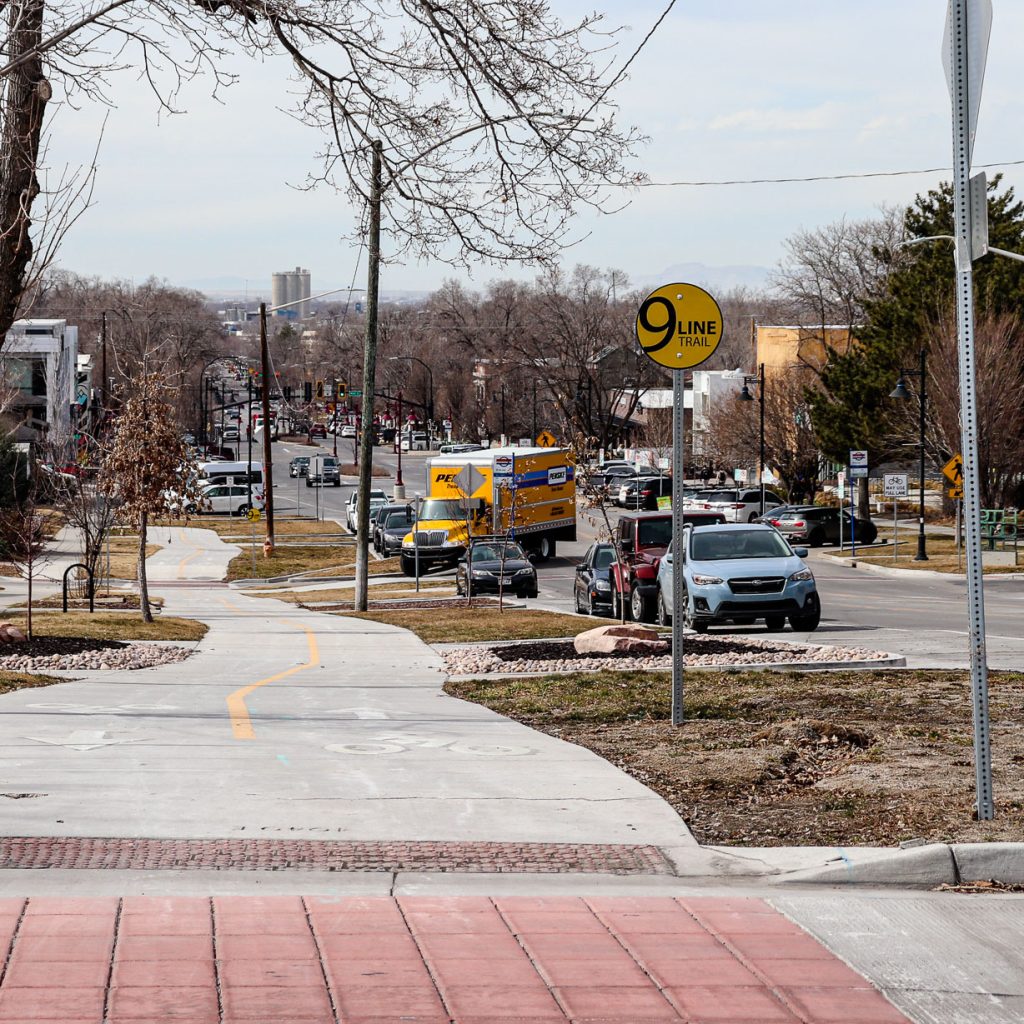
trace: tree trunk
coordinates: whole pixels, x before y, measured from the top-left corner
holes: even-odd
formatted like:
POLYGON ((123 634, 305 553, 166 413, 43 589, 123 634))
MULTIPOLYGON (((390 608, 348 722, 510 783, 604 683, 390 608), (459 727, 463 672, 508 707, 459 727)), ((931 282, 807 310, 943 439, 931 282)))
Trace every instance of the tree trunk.
POLYGON ((868 483, 868 479, 863 477, 857 479, 857 517, 860 519, 870 519, 870 505, 868 483))
MULTIPOLYGON (((30 234, 32 223, 31 210, 39 192, 36 169, 45 108, 51 94, 51 87, 43 75, 41 59, 37 55, 19 66, 3 83, 3 106, 0 127, 0 338, 5 335, 17 315, 33 250, 30 234)), ((25 0, 6 5, 7 33, 10 49, 3 55, 6 61, 14 60, 41 44, 44 7, 44 0, 25 0)))
POLYGON ((153 619, 148 596, 148 582, 146 572, 146 553, 148 530, 148 513, 144 511, 141 516, 140 523, 137 574, 139 587, 140 605, 143 621, 152 623, 153 619))
POLYGON ((27 584, 27 636, 29 640, 33 640, 33 586, 34 566, 32 557, 30 556, 26 566, 27 584))

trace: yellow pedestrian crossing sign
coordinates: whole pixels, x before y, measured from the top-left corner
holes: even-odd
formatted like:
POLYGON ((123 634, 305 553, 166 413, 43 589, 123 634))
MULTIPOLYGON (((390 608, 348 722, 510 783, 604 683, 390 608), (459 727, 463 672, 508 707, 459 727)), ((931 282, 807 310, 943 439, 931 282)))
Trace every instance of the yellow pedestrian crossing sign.
POLYGON ((557 446, 557 441, 553 434, 550 431, 544 430, 536 437, 536 444, 540 447, 551 448, 557 446))

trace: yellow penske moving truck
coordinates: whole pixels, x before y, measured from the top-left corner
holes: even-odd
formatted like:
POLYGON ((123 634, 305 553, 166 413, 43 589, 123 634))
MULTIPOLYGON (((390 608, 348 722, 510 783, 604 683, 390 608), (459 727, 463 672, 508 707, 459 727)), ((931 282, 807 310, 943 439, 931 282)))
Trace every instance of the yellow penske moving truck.
POLYGON ((427 494, 420 508, 417 526, 403 539, 401 565, 405 575, 415 575, 417 556, 421 573, 438 565, 454 566, 466 551, 470 536, 509 534, 541 562, 555 555, 557 540, 576 540, 575 473, 569 454, 565 449, 508 447, 435 457, 427 462, 427 494))

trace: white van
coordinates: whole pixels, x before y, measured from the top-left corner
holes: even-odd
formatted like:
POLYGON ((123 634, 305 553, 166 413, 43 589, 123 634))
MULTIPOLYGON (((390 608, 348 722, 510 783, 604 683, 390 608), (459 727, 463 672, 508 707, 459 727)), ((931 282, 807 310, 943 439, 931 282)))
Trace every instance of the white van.
POLYGON ((200 482, 219 485, 244 486, 251 479, 254 504, 257 498, 261 503, 265 497, 264 479, 262 463, 254 460, 251 464, 244 461, 224 462, 209 462, 200 464, 198 474, 200 482))

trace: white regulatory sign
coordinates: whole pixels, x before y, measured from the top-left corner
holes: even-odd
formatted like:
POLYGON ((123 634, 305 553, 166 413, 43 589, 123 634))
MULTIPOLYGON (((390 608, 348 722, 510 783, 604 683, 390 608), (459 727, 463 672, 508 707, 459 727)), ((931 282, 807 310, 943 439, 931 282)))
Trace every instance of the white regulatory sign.
POLYGON ((887 474, 883 476, 884 490, 885 497, 905 497, 909 496, 908 477, 906 474, 887 474))

